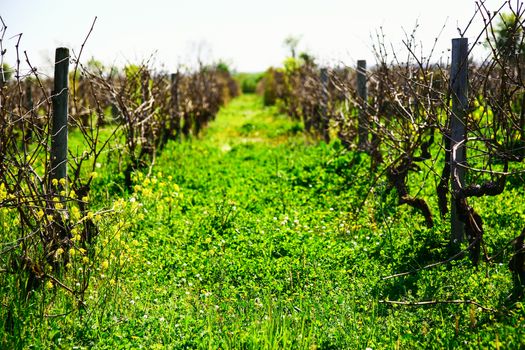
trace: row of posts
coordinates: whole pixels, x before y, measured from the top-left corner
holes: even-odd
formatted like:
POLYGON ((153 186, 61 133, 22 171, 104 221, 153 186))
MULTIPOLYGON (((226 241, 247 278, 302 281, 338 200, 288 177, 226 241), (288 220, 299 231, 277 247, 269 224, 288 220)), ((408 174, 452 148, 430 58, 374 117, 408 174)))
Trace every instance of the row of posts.
MULTIPOLYGON (((452 194, 451 205, 451 241, 460 243, 463 239, 463 225, 456 212, 455 195, 464 184, 466 153, 465 143, 466 137, 466 119, 468 107, 468 38, 463 38, 452 39, 452 53, 450 77, 452 100, 452 113, 450 117, 450 128, 451 150, 458 150, 452 154, 450 167, 451 171, 452 194)), ((51 152, 51 165, 50 180, 57 179, 67 179, 68 123, 68 88, 69 50, 65 48, 57 48, 55 56, 54 87, 52 102, 53 106, 51 152)), ((367 113, 367 101, 368 97, 366 69, 366 60, 358 60, 357 65, 357 92, 359 101, 358 124, 358 149, 365 149, 368 139, 369 129, 367 113)), ((323 98, 328 98, 327 94, 328 76, 326 69, 321 69, 321 80, 323 87, 323 98)), ((171 75, 172 85, 176 84, 177 79, 176 75, 171 75)), ((61 188, 55 188, 56 193, 60 192, 61 188)), ((62 186, 60 181, 57 186, 62 186)), ((324 128, 328 131, 328 125, 324 128)))
MULTIPOLYGON (((452 42, 452 54, 450 72, 450 84, 452 100, 452 108, 450 118, 450 134, 445 137, 450 137, 450 174, 452 194, 451 199, 451 242, 455 245, 464 240, 464 225, 459 219, 456 208, 456 195, 464 184, 466 157, 466 122, 468 107, 468 38, 454 38, 452 42)), ((358 117, 358 150, 365 150, 369 142, 369 122, 368 115, 367 65, 366 60, 358 60, 356 72, 357 76, 358 117)), ((327 101, 328 97, 324 97, 328 88, 328 76, 326 68, 321 68, 320 76, 323 92, 323 96, 327 101)))

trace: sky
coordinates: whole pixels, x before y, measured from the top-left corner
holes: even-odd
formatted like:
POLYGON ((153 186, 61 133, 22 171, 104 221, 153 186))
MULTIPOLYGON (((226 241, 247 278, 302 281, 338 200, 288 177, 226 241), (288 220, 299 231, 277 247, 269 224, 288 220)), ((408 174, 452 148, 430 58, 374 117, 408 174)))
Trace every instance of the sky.
MULTIPOLYGON (((31 63, 43 72, 51 72, 55 47, 67 46, 77 54, 96 16, 96 22, 80 59, 83 63, 92 57, 107 65, 122 66, 129 63, 139 63, 153 56, 155 67, 174 72, 181 65, 191 66, 200 59, 207 63, 219 60, 227 61, 236 71, 247 72, 263 71, 270 66, 280 66, 290 51, 282 44, 288 35, 300 38, 298 50, 311 53, 321 64, 354 66, 359 58, 374 62, 372 46, 374 34, 382 27, 386 40, 398 52, 402 51, 402 41, 418 22, 417 37, 427 55, 440 33, 435 57, 448 55, 451 39, 459 36, 457 28, 465 28, 474 14, 476 7, 474 0, 268 0, 261 1, 241 0, 0 0, 0 15, 7 26, 1 48, 7 50, 3 60, 15 66, 18 34, 22 33, 19 49, 23 62, 25 50, 31 63)), ((481 16, 476 17, 465 36, 473 43, 482 27, 481 16)), ((485 4, 489 10, 496 10, 506 1, 500 0, 486 0, 485 4)), ((21 70, 28 69, 22 61, 21 70)), ((514 5, 518 0, 511 0, 514 5)))

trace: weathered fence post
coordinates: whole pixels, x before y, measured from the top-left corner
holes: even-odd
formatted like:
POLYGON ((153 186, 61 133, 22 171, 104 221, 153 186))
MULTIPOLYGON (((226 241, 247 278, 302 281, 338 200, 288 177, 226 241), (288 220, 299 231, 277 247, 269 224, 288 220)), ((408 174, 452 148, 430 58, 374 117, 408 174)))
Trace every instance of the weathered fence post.
POLYGON ((366 60, 358 60, 357 65, 357 93, 359 101, 358 124, 358 150, 366 150, 368 142, 368 132, 369 128, 367 116, 367 101, 368 93, 367 89, 366 66, 366 60))
MULTIPOLYGON (((3 89, 4 86, 6 81, 5 80, 5 73, 4 68, 1 64, 0 67, 0 90, 3 89)), ((0 108, 1 108, 3 104, 2 95, 0 95, 0 108)))
MULTIPOLYGON (((34 118, 35 114, 34 109, 34 105, 32 91, 32 84, 30 79, 27 79, 25 83, 25 94, 24 107, 27 109, 28 113, 31 117, 31 123, 35 120, 34 118)), ((33 136, 33 128, 24 122, 23 123, 23 130, 24 138, 23 143, 24 151, 27 151, 31 140, 33 136)))
POLYGON ((64 184, 60 182, 67 181, 67 161, 68 139, 68 79, 69 57, 69 50, 66 48, 57 48, 55 56, 54 87, 52 98, 53 109, 52 124, 51 147, 51 163, 50 180, 55 179, 60 183, 56 186, 52 186, 54 190, 60 192, 60 189, 65 189, 64 184))
POLYGON ((4 88, 3 87, 7 81, 7 75, 10 73, 6 72, 4 65, 0 65, 0 88, 4 88))
POLYGON ((34 103, 33 101, 32 86, 31 80, 28 79, 26 82, 25 87, 25 106, 30 113, 31 114, 33 113, 34 103))
POLYGON ((452 189, 451 204, 451 242, 454 246, 458 244, 463 240, 464 232, 464 225, 459 219, 456 207, 456 195, 464 185, 464 181, 466 158, 466 131, 468 104, 468 38, 457 38, 452 40, 452 52, 450 81, 452 97, 452 113, 450 117, 451 157, 450 155, 451 185, 452 189))
POLYGON ((328 93, 328 87, 329 77, 327 68, 321 68, 320 71, 321 93, 322 98, 320 114, 320 118, 322 125, 322 132, 324 140, 327 144, 330 142, 329 128, 328 105, 329 98, 328 93))
POLYGON ((172 119, 175 124, 175 135, 174 135, 177 140, 181 141, 182 137, 181 132, 181 116, 179 112, 179 100, 178 96, 179 80, 179 73, 171 73, 171 96, 172 114, 173 112, 172 119))

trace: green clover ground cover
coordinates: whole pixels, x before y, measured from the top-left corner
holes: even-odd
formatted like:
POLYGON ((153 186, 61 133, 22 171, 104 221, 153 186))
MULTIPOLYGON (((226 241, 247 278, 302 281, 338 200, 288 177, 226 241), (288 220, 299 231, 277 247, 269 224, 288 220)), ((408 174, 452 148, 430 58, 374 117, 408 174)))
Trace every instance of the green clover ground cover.
MULTIPOLYGON (((407 207, 396 207, 396 193, 385 194, 381 179, 364 202, 373 179, 366 156, 345 151, 337 141, 329 145, 307 142, 300 124, 263 106, 258 97, 246 95, 233 101, 221 111, 202 139, 170 144, 157 160, 150 174, 136 174, 134 191, 119 201, 133 207, 126 229, 119 235, 128 258, 102 287, 108 290, 91 311, 42 320, 24 345, 90 348, 217 349, 302 349, 519 348, 525 346, 524 308, 519 303, 503 314, 485 310, 473 304, 441 304, 425 306, 389 305, 379 301, 472 300, 487 308, 501 310, 513 285, 507 264, 509 251, 493 264, 483 263, 476 271, 467 259, 399 278, 382 280, 383 276, 416 268, 445 258, 448 224, 439 220, 433 229, 426 229, 422 217, 407 207)), ((482 199, 474 203, 485 217, 488 250, 495 251, 518 233, 523 225, 523 185, 511 187, 497 199, 482 199)), ((100 181, 102 186, 110 174, 104 174, 100 181)))

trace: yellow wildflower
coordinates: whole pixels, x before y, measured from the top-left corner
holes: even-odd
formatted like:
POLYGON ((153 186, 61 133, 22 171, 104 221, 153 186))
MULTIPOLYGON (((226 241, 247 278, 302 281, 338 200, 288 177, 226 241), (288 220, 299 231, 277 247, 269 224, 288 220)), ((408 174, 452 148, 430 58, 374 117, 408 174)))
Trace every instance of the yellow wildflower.
POLYGON ((0 183, 0 202, 7 198, 7 192, 5 188, 5 184, 4 183, 0 183))
POLYGON ((54 286, 53 282, 50 280, 48 280, 45 286, 47 290, 48 289, 52 289, 54 286))
POLYGON ((80 216, 80 211, 77 207, 73 206, 71 209, 71 218, 74 220, 79 220, 81 215, 80 216))

